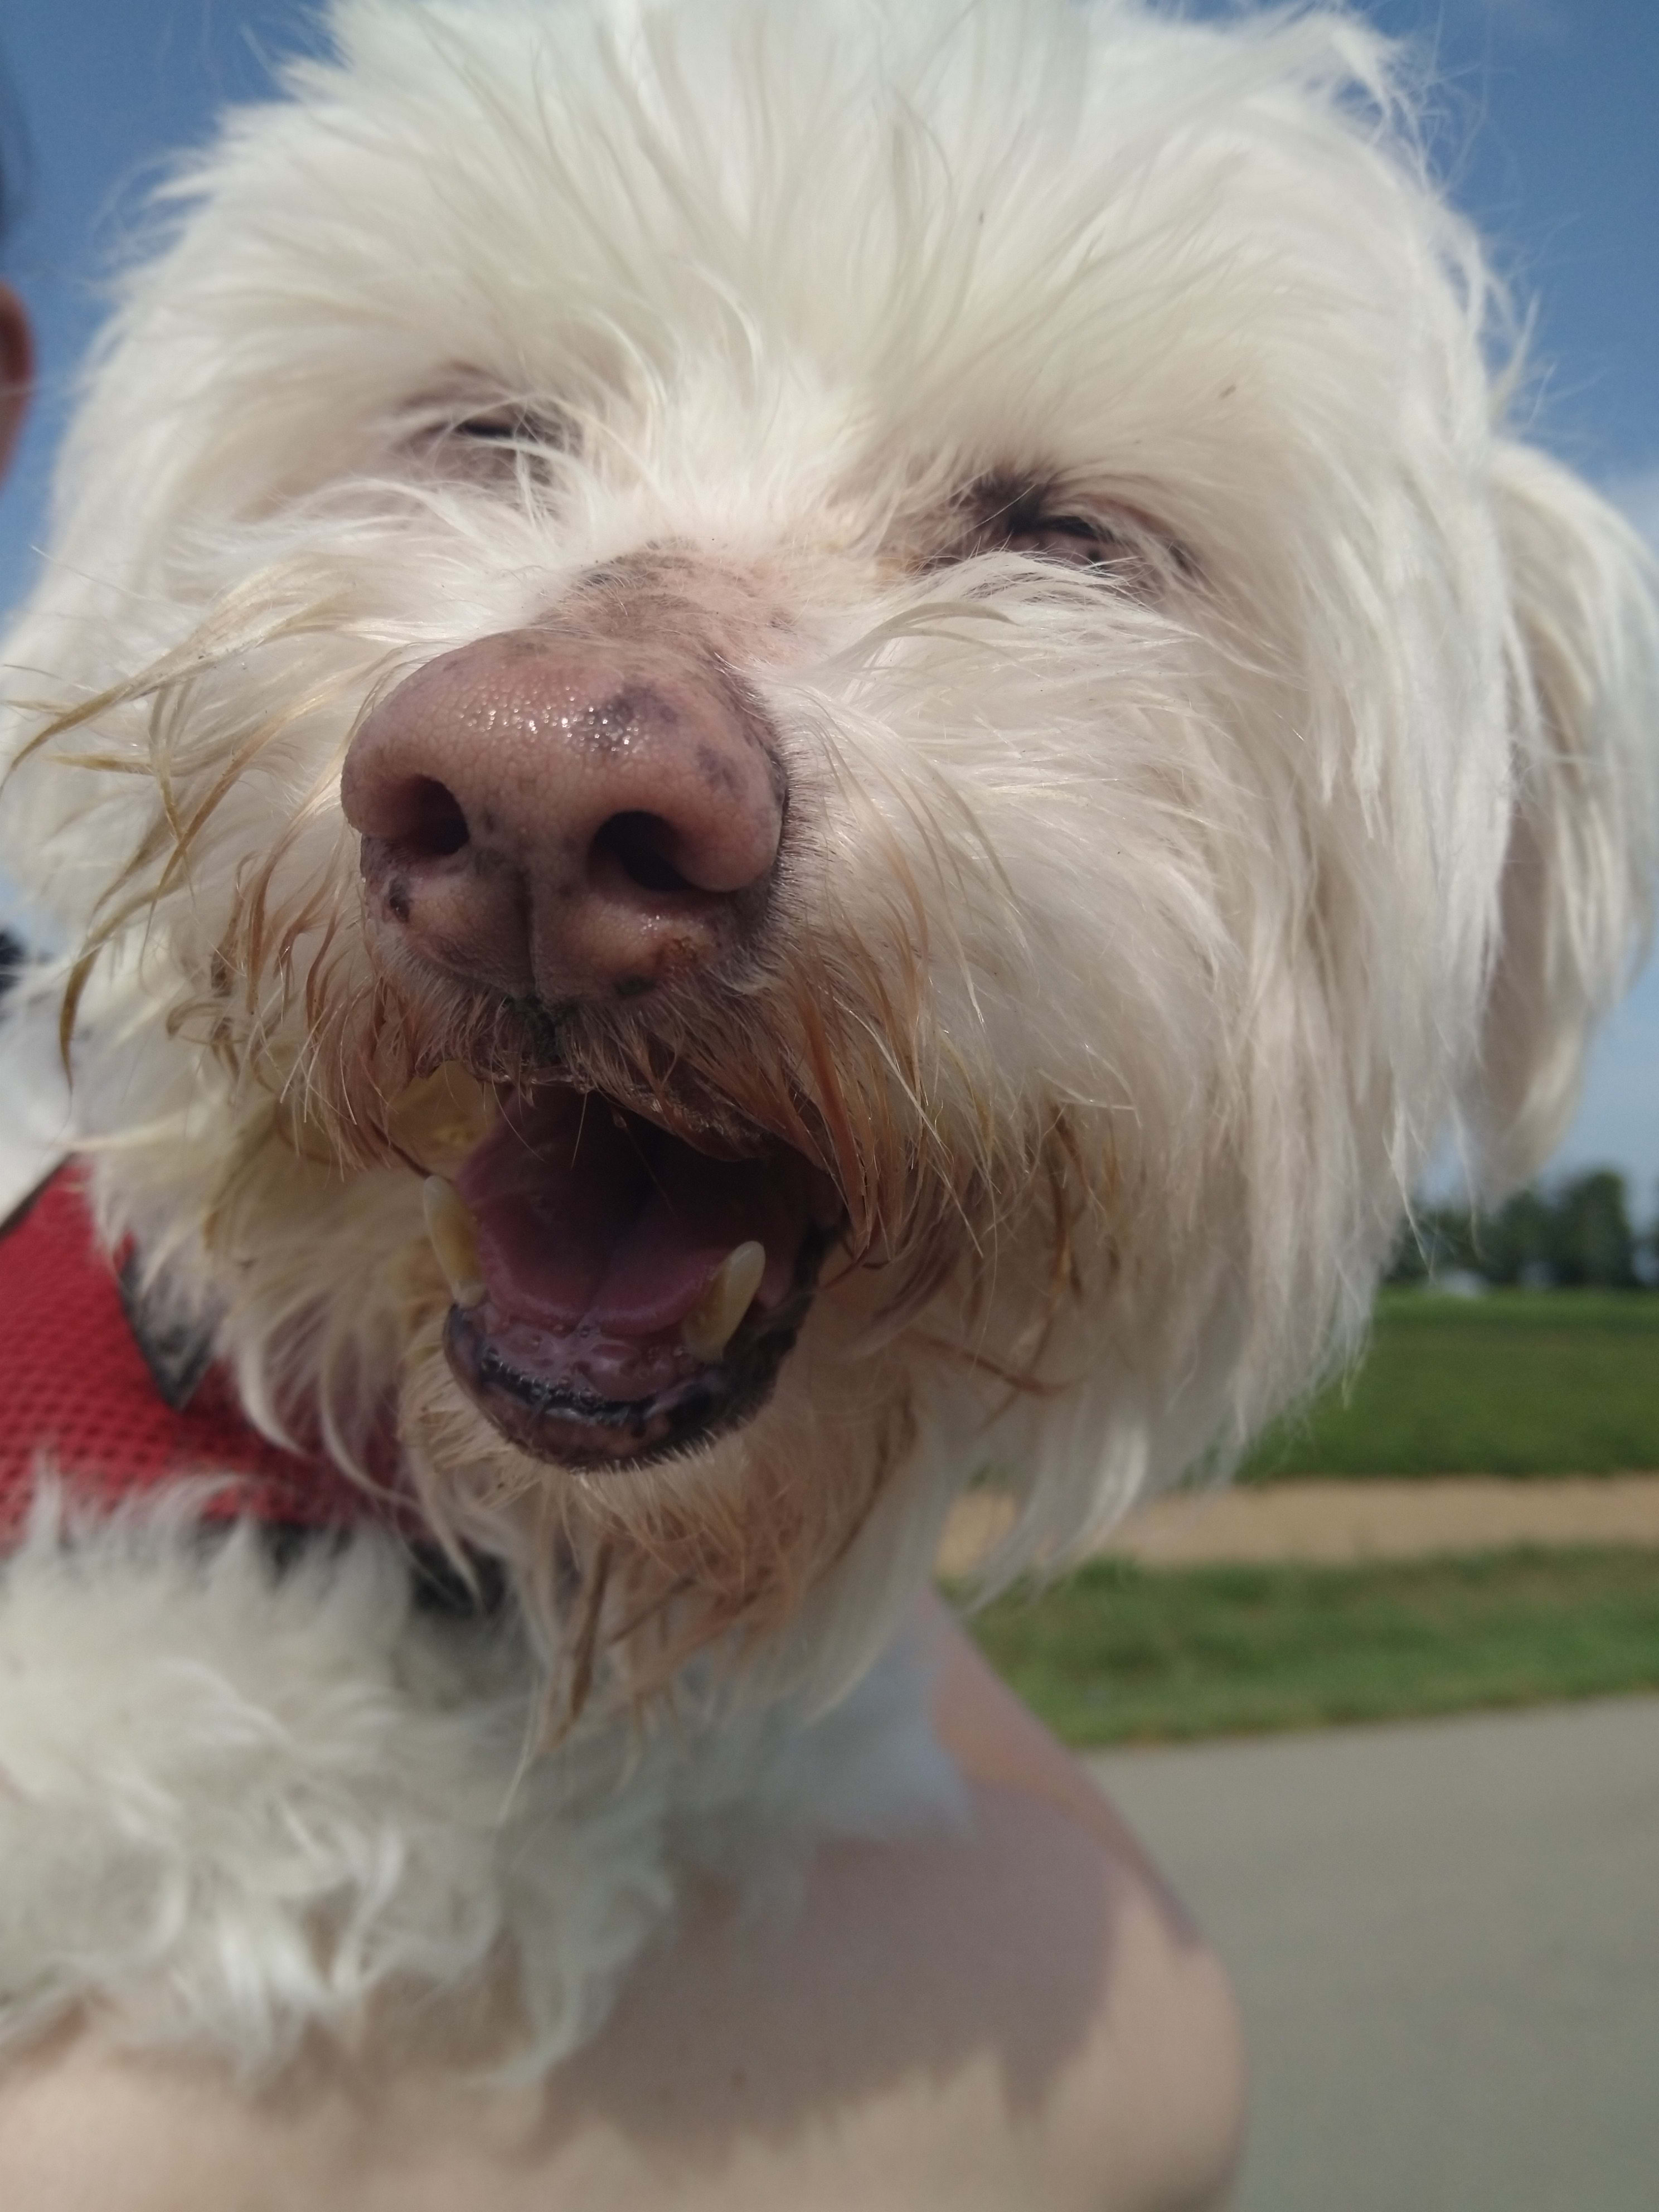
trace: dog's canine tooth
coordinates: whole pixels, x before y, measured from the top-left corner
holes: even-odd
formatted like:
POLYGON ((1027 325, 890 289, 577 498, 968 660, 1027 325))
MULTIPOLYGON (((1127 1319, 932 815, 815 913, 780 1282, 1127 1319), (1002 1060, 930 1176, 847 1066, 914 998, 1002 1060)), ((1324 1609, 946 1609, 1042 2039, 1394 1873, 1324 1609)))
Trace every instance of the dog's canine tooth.
POLYGON ((732 1249, 681 1325, 681 1341, 684 1349, 701 1362, 712 1363, 720 1358, 757 1294, 767 1263, 763 1244, 751 1240, 732 1249))
POLYGON ((453 1186, 439 1176, 427 1176, 422 1186, 423 1206, 427 1231, 456 1305, 466 1310, 477 1307, 486 1295, 477 1255, 475 1225, 472 1216, 453 1186))

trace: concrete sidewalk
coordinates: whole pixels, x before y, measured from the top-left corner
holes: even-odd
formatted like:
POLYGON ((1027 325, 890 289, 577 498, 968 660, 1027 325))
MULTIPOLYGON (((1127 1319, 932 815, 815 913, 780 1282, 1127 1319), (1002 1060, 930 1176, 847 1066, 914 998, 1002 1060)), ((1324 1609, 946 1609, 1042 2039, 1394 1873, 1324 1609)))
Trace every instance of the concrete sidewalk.
POLYGON ((1089 1763, 1229 1961, 1243 2004, 1254 2076, 1253 2134, 1237 2212, 1652 2212, 1659 2203, 1659 1698, 1643 1698, 1524 1713, 1096 1755, 1089 1763))

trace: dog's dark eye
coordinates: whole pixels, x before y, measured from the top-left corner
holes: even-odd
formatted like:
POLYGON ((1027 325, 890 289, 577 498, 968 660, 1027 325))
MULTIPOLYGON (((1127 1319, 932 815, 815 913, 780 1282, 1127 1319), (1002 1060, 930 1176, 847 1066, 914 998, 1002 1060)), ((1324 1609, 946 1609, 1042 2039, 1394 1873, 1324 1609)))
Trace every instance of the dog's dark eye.
POLYGON ((1157 599, 1174 578, 1191 578, 1195 567, 1188 553, 1144 513, 1117 500, 1103 500, 1095 511, 1070 505, 1057 482, 995 471, 969 486, 954 503, 955 532, 947 547, 930 565, 950 563, 994 552, 1012 552, 1075 570, 1094 573, 1119 591, 1146 601, 1157 599))
POLYGON ((1078 567, 1091 568, 1119 565, 1133 558, 1135 550, 1123 537, 1103 525, 1079 515, 1038 515, 1022 519, 1002 537, 988 532, 985 537, 1006 550, 1078 567))
POLYGON ((410 403, 396 432, 400 445, 410 456, 445 471, 491 481, 514 482, 524 466, 537 473, 543 472, 550 455, 574 453, 579 443, 574 428, 556 406, 529 404, 507 397, 488 404, 468 405, 468 396, 453 392, 435 393, 410 403))
POLYGON ((461 418, 444 426, 447 436, 485 445, 521 446, 563 449, 568 442, 563 425, 532 410, 514 406, 504 406, 461 418))

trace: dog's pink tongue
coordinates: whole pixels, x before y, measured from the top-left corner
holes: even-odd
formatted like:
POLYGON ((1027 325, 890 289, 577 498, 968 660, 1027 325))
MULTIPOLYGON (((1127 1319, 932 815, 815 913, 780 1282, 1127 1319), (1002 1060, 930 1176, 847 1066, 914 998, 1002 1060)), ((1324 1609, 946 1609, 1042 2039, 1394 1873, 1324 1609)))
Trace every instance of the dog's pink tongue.
POLYGON ((708 1158, 642 1120, 621 1114, 597 1097, 552 1092, 515 1105, 459 1170, 455 1182, 476 1221, 480 1264, 491 1304, 502 1320, 563 1335, 581 1324, 610 1338, 638 1339, 678 1327, 702 1294, 720 1263, 735 1247, 754 1240, 764 1246, 767 1261, 757 1297, 763 1309, 787 1293, 812 1214, 805 1164, 792 1159, 732 1162, 708 1158))

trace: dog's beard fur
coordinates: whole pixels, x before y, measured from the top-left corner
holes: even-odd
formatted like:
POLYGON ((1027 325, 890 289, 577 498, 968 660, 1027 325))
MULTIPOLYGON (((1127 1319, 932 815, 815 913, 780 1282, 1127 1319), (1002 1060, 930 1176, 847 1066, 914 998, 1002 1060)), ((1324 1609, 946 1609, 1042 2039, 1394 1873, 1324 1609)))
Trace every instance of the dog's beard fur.
MULTIPOLYGON (((918 23, 878 64, 734 6, 651 17, 649 37, 572 28, 568 87, 526 97, 522 43, 553 35, 537 11, 348 10, 365 78, 307 76, 312 101, 436 103, 458 147, 504 138, 564 207, 560 138, 676 179, 668 214, 620 210, 597 173, 567 209, 574 331, 443 392, 441 301, 386 309, 390 370, 365 371, 349 316, 307 308, 313 355, 246 374, 217 304, 252 256, 271 288, 397 289, 403 158, 318 125, 306 161, 344 164, 363 232, 306 244, 306 197, 279 123, 223 155, 173 256, 140 280, 88 408, 65 556, 10 658, 52 676, 14 682, 13 848, 43 864, 78 945, 64 995, 107 1228, 133 1233, 167 1294, 212 1320, 255 1416, 363 1467, 390 1395, 424 1505, 441 1534, 506 1555, 546 1637, 567 1714, 602 1680, 638 1695, 708 1644, 844 1681, 922 1573, 950 1492, 988 1464, 1026 1495, 1004 1570, 1058 1553, 1140 1490, 1231 1454, 1353 1336, 1413 1178, 1460 1095, 1507 1172, 1524 1171, 1562 1125, 1586 1028, 1615 986, 1645 915, 1651 619, 1632 549, 1586 493, 1486 433, 1478 252, 1343 102, 1391 100, 1382 52, 1349 25, 1295 24, 1226 40, 1103 9, 1121 79, 1091 71, 1085 12, 1034 4, 918 23), (503 1006, 404 966, 368 938, 337 784, 350 732, 400 674, 489 630, 565 618, 650 547, 650 568, 763 695, 789 757, 795 802, 769 933, 745 966, 605 1013, 503 1006), (745 1430, 676 1465, 600 1477, 550 1472, 512 1450, 461 1397, 439 1353, 443 1287, 418 1231, 417 1158, 399 1131, 410 1089, 458 1066, 486 1086, 569 1082, 708 1140, 787 1142, 833 1180, 846 1219, 813 1316, 771 1402, 745 1430), (720 232, 728 192, 694 87, 726 40, 735 76, 720 126, 755 130, 756 210, 802 206, 798 164, 874 176, 842 263, 809 222, 797 249, 835 313, 818 360, 789 263, 720 232), (1085 574, 997 548, 995 471, 1108 516, 1114 557, 1085 574), (457 461, 444 441, 480 379, 524 416, 504 462, 457 461), (205 343, 173 463, 132 411, 179 380, 191 299, 205 343), (853 122, 889 68, 905 94, 880 111, 907 155, 878 163, 853 122), (305 380, 340 392, 344 428, 284 413, 305 380), (265 239, 249 207, 300 196, 293 239, 265 239), (131 509, 108 525, 98 494, 143 456, 131 509), (785 119, 823 68, 846 102, 798 120, 785 119), (863 343, 858 403, 840 404, 836 347, 863 343)), ((422 245, 464 307, 495 254, 511 280, 550 234, 547 208, 480 155, 422 245)))

